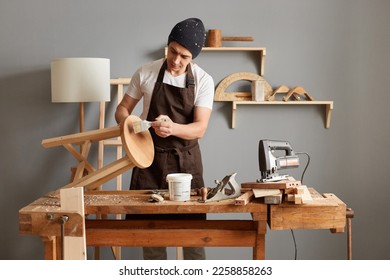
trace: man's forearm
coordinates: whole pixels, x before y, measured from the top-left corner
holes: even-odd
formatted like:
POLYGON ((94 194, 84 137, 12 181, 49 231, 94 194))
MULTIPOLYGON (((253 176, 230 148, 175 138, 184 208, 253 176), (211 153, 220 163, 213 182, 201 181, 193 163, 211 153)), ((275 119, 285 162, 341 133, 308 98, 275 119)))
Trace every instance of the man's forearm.
POLYGON ((120 123, 129 116, 129 114, 128 110, 124 107, 120 105, 119 105, 116 110, 115 115, 115 119, 118 124, 120 123))

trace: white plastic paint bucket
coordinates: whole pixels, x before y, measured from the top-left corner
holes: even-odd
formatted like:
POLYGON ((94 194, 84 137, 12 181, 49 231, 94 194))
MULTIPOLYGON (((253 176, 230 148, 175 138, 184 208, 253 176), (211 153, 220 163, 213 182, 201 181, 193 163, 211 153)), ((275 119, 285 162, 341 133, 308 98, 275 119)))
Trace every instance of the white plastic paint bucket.
POLYGON ((167 175, 166 179, 168 183, 170 200, 179 201, 186 201, 190 200, 191 186, 192 174, 184 173, 172 173, 167 175))

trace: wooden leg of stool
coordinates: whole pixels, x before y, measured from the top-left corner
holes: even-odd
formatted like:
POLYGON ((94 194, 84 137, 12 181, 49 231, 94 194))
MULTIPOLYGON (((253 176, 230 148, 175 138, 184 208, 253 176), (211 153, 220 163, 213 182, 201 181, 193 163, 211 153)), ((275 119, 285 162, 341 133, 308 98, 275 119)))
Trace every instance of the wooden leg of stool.
POLYGON ((352 218, 354 217, 354 213, 352 209, 351 208, 347 208, 346 214, 347 224, 347 254, 348 260, 352 260, 352 218))

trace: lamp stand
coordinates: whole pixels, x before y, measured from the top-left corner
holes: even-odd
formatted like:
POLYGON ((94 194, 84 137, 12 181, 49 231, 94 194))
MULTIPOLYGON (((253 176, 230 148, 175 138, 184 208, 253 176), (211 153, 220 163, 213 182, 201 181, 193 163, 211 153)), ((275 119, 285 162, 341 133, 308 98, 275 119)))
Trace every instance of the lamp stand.
POLYGON ((79 113, 80 111, 80 132, 84 132, 84 102, 80 102, 79 113))

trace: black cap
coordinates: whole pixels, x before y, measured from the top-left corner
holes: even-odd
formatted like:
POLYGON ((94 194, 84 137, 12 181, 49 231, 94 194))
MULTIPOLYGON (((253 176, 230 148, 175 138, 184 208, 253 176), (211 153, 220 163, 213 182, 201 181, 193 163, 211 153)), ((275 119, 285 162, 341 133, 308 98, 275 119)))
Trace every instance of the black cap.
POLYGON ((205 42, 206 34, 205 29, 203 23, 200 19, 196 18, 189 18, 176 24, 173 28, 168 38, 168 44, 173 41, 178 43, 190 51, 193 59, 198 56, 205 42))

